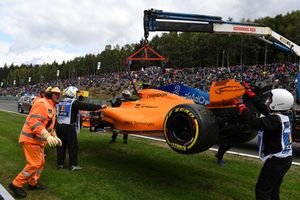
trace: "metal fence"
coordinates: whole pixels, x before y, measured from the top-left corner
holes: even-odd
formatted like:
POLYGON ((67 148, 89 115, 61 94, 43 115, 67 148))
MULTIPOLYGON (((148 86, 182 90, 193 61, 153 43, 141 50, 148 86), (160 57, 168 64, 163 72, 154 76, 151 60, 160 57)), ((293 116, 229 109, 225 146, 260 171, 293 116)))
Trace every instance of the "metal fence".
POLYGON ((0 102, 6 102, 11 103, 9 102, 14 103, 17 101, 18 101, 18 97, 10 96, 0 96, 0 102))

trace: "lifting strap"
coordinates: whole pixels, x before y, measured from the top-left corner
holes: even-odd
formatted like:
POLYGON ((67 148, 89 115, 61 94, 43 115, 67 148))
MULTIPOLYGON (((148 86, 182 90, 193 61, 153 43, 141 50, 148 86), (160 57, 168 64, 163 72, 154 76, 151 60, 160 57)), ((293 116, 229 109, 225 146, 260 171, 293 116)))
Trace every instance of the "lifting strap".
POLYGON ((135 60, 139 60, 142 61, 140 60, 151 61, 157 61, 157 60, 161 61, 165 61, 166 59, 158 53, 155 51, 150 47, 149 46, 147 42, 143 47, 138 50, 130 56, 128 57, 126 61, 128 63, 131 59, 131 61, 135 60), (142 51, 144 50, 144 57, 134 57, 136 56, 142 51), (149 51, 153 54, 157 56, 158 57, 149 57, 149 51))
POLYGON ((143 47, 138 50, 131 55, 126 59, 126 68, 128 75, 128 76, 130 80, 135 93, 138 94, 137 90, 134 83, 133 79, 130 72, 131 71, 130 68, 132 61, 166 61, 166 58, 161 55, 155 51, 150 47, 149 46, 147 42, 146 42, 143 47), (143 51, 144 49, 144 57, 137 57, 139 53, 143 51), (150 53, 151 55, 155 55, 157 57, 149 57, 150 53))

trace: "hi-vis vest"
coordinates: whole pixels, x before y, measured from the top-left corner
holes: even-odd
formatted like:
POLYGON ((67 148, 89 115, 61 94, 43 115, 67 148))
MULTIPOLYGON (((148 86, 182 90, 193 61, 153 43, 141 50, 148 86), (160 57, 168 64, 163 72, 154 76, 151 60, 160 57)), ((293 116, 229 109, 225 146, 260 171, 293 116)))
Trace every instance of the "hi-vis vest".
POLYGON ((70 125, 74 125, 77 134, 80 130, 80 116, 77 116, 76 121, 74 124, 71 124, 72 109, 72 105, 75 99, 68 98, 64 98, 57 106, 57 111, 58 115, 57 118, 57 122, 60 124, 70 125))
POLYGON ((263 134, 264 134, 263 131, 260 131, 259 130, 258 135, 259 155, 260 159, 264 161, 274 156, 280 158, 284 158, 290 156, 292 156, 292 140, 291 127, 289 119, 289 117, 284 115, 279 114, 275 114, 280 117, 280 120, 282 125, 281 144, 281 151, 274 154, 266 155, 264 153, 263 134))
POLYGON ((58 115, 57 118, 57 122, 60 124, 65 124, 70 125, 71 123, 71 119, 72 105, 75 99, 68 98, 64 98, 57 106, 57 111, 58 115))
POLYGON ((45 145, 46 141, 44 137, 39 133, 45 128, 51 133, 54 129, 54 127, 56 119, 56 111, 54 103, 52 100, 48 100, 43 98, 36 100, 31 109, 30 112, 27 117, 22 130, 19 138, 19 142, 22 143, 22 142, 34 144, 45 145))

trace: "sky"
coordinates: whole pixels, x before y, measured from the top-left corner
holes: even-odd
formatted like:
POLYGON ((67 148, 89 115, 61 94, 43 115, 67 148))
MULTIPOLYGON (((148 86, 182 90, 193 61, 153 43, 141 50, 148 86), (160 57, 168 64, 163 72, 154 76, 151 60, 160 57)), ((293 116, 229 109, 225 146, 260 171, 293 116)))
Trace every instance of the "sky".
MULTIPOLYGON (((23 64, 39 64, 56 62, 60 63, 88 54, 97 54, 104 50, 106 45, 121 45, 136 43, 143 38, 143 11, 151 8, 172 12, 220 16, 225 20, 231 17, 236 21, 245 18, 255 19, 269 16, 273 17, 280 14, 284 15, 288 12, 291 12, 300 9, 300 0, 50 0, 0 0, 0 67, 13 63, 18 65, 23 64)), ((157 32, 151 32, 150 37, 160 33, 157 32)))

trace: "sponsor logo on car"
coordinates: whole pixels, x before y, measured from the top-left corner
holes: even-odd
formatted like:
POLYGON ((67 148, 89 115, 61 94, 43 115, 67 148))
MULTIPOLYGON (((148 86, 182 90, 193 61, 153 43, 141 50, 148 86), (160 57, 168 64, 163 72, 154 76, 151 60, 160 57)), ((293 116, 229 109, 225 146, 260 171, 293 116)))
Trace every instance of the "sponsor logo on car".
POLYGON ((150 94, 146 97, 149 98, 162 97, 166 97, 167 95, 167 93, 152 93, 154 94, 150 94))
POLYGON ((241 91, 244 89, 237 86, 224 86, 226 87, 222 87, 215 90, 215 93, 218 94, 222 95, 223 94, 231 92, 241 91))
POLYGON ((143 125, 144 126, 154 126, 154 123, 150 122, 146 122, 134 121, 130 121, 124 120, 124 124, 131 126, 143 125))

